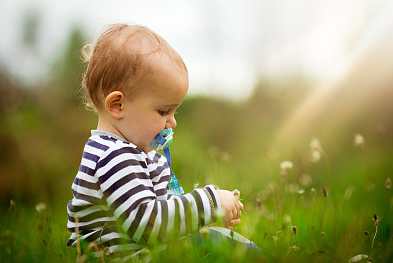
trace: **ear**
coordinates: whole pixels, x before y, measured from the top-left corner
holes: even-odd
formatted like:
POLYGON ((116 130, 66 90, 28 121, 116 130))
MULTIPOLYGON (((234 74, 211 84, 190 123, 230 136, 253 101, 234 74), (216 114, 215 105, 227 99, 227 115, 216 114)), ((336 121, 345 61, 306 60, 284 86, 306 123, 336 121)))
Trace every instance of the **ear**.
POLYGON ((123 107, 125 99, 125 97, 123 93, 119 91, 114 91, 109 94, 105 99, 105 108, 108 113, 113 117, 117 119, 119 119, 123 118, 124 114, 123 107))

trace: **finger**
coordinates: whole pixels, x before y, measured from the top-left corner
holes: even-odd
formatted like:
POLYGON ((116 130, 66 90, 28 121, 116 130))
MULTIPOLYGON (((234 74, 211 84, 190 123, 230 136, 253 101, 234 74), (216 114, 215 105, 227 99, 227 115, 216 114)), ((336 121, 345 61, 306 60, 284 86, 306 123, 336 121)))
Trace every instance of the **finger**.
POLYGON ((244 205, 239 201, 241 200, 238 200, 239 206, 240 204, 240 206, 241 211, 244 207, 244 205))

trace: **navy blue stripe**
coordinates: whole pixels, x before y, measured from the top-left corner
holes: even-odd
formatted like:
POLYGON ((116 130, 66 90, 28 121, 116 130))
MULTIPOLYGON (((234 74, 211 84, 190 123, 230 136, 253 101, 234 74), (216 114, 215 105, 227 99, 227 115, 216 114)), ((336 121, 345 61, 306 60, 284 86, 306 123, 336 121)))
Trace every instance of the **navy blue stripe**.
POLYGON ((184 196, 180 196, 180 198, 183 204, 184 210, 184 218, 186 225, 186 232, 189 233, 193 230, 192 221, 191 206, 189 202, 184 196))
POLYGON ((75 191, 75 190, 72 189, 73 194, 76 199, 80 199, 87 202, 97 204, 101 204, 102 202, 102 200, 98 198, 92 196, 88 196, 75 191))
POLYGON ((86 151, 84 151, 82 156, 83 158, 97 163, 100 157, 94 154, 90 153, 86 151))
MULTIPOLYGON (((132 173, 125 176, 112 184, 108 189, 104 191, 104 194, 109 197, 111 194, 124 185, 139 177, 135 177, 139 175, 137 174, 132 173)), ((122 195, 123 197, 126 193, 129 196, 133 195, 143 190, 148 190, 153 192, 154 191, 153 187, 149 187, 145 185, 139 184, 122 195)), ((119 198, 119 199, 115 201, 122 202, 127 201, 128 197, 127 199, 119 198)))
POLYGON ((162 196, 166 194, 167 193, 167 189, 163 188, 163 189, 156 190, 155 193, 157 196, 162 196))
POLYGON ((155 222, 155 220, 157 216, 158 208, 157 209, 158 202, 155 202, 150 215, 149 219, 145 228, 144 233, 142 237, 142 238, 146 243, 148 242, 151 235, 152 230, 155 222))
POLYGON ((199 194, 196 190, 195 190, 191 192, 191 194, 194 198, 196 202, 198 213, 198 226, 203 225, 205 225, 205 221, 204 217, 205 213, 204 212, 204 208, 202 200, 199 194))
MULTIPOLYGON (((122 204, 126 201, 133 195, 141 191, 146 190, 152 191, 152 189, 150 189, 147 187, 143 185, 139 185, 129 190, 123 194, 117 199, 112 203, 110 207, 114 210, 115 210, 122 204)), ((124 213, 127 211, 129 211, 129 213, 124 214, 126 219, 128 217, 130 212, 135 209, 143 200, 147 199, 151 199, 153 197, 147 196, 144 198, 138 199, 129 207, 124 211, 122 212, 124 213)))
POLYGON ((159 202, 161 206, 161 224, 159 232, 159 236, 161 240, 164 240, 167 230, 168 220, 168 202, 166 199, 165 201, 161 200, 159 202))
POLYGON ((156 177, 161 175, 161 173, 167 168, 160 166, 158 167, 154 170, 150 172, 150 180, 152 180, 156 177))
POLYGON ((106 135, 100 135, 99 137, 102 139, 113 142, 116 142, 118 140, 112 137, 110 137, 106 135))
POLYGON ((94 183, 88 182, 84 180, 77 177, 76 177, 74 181, 74 185, 75 184, 79 186, 94 190, 99 190, 100 188, 100 186, 96 183, 94 183))
MULTIPOLYGON (((105 217, 113 217, 113 213, 110 211, 98 210, 100 211, 96 211, 82 217, 79 217, 79 222, 88 222, 97 219, 105 217)), ((69 221, 75 223, 75 218, 71 216, 68 216, 69 221)))
MULTIPOLYGON (((131 169, 129 170, 132 171, 132 168, 128 166, 135 166, 134 161, 136 160, 124 160, 113 167, 104 174, 98 178, 100 183, 102 184, 108 180, 111 176, 125 168, 131 169)), ((149 175, 143 172, 139 172, 141 173, 131 173, 133 174, 135 178, 144 179, 149 179, 149 175)))
POLYGON ((89 139, 87 143, 85 144, 87 145, 100 150, 105 151, 109 149, 110 147, 103 144, 101 144, 96 141, 89 139))
POLYGON ((80 165, 79 170, 79 171, 84 173, 90 176, 94 176, 95 172, 96 171, 92 169, 83 165, 80 165))
POLYGON ((146 209, 146 204, 141 204, 136 214, 135 218, 132 223, 127 232, 131 238, 132 237, 135 241, 140 241, 134 239, 134 235, 140 224, 140 222, 145 213, 146 209))
MULTIPOLYGON (((123 148, 117 149, 112 151, 109 155, 104 158, 97 163, 97 169, 98 169, 106 165, 113 159, 123 154, 131 154, 135 155, 136 154, 140 154, 140 151, 138 151, 134 148, 130 147, 125 147, 123 148)), ((127 160, 133 161, 134 165, 140 165, 145 168, 147 168, 147 165, 143 162, 133 159, 132 160, 128 159, 127 160)))

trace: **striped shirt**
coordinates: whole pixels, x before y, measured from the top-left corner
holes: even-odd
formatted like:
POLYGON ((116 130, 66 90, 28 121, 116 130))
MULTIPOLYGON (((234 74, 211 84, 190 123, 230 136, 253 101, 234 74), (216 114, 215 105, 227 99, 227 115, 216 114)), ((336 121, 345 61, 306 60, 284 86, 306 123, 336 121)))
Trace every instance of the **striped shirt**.
POLYGON ((180 197, 167 194, 167 190, 170 171, 166 158, 157 152, 153 151, 146 153, 131 143, 113 134, 96 130, 92 130, 92 135, 85 145, 79 170, 72 185, 73 198, 67 205, 68 219, 67 229, 71 232, 71 236, 67 242, 67 246, 75 246, 79 233, 79 238, 88 242, 94 242, 100 247, 108 247, 106 254, 116 255, 116 252, 136 251, 157 239, 164 242, 174 235, 183 236, 196 231, 199 227, 213 222, 211 201, 214 205, 214 209, 221 207, 217 193, 213 186, 206 186, 202 189, 195 189, 191 192, 180 197))

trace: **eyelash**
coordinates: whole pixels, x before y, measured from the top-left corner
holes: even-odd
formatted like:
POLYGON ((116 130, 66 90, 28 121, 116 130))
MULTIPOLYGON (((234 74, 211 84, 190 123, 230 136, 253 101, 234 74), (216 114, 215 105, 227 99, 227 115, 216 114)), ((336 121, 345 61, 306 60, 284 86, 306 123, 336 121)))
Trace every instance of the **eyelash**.
POLYGON ((161 116, 165 116, 169 114, 169 111, 163 111, 159 110, 158 112, 161 116))
MULTIPOLYGON (((167 111, 163 111, 159 110, 158 112, 161 116, 165 116, 169 114, 169 110, 167 111)), ((175 111, 174 114, 177 114, 177 111, 175 111)))

